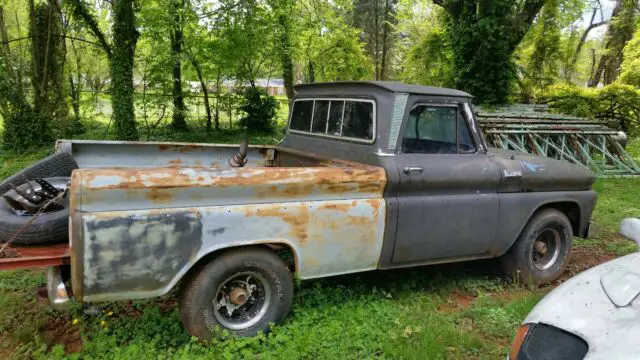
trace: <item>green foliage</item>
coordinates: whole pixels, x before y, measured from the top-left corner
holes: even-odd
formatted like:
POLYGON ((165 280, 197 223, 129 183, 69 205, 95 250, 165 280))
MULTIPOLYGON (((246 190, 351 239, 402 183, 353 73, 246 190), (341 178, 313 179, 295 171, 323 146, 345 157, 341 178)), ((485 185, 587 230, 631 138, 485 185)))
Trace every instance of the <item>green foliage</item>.
POLYGON ((360 39, 361 31, 346 21, 351 12, 353 5, 351 1, 340 0, 333 2, 322 2, 305 0, 299 3, 302 16, 297 22, 296 27, 298 31, 296 42, 298 46, 297 56, 300 58, 305 82, 311 83, 325 81, 370 79, 374 77, 374 68, 372 62, 365 52, 364 44, 360 39))
POLYGON ((279 105, 273 96, 269 96, 264 90, 252 87, 249 87, 243 91, 244 103, 240 106, 240 110, 245 112, 245 116, 241 118, 239 122, 240 126, 253 131, 269 133, 273 132, 276 125, 275 118, 279 105))
POLYGON ((626 45, 624 49, 623 61, 621 68, 620 82, 638 87, 640 87, 640 26, 638 26, 633 37, 626 45))
POLYGON ((399 61, 401 62, 400 79, 408 83, 423 84, 432 86, 455 87, 453 68, 453 59, 452 46, 449 34, 446 28, 447 24, 446 14, 438 7, 436 7, 429 2, 421 1, 417 8, 414 1, 400 1, 398 15, 399 22, 397 30, 401 39, 397 51, 402 57, 399 61))
POLYGON ((584 0, 547 0, 535 22, 519 46, 516 55, 518 65, 519 79, 518 83, 520 92, 519 101, 525 103, 531 103, 545 89, 555 83, 561 78, 570 79, 574 74, 573 56, 579 35, 573 24, 582 17, 585 4, 584 0))
POLYGON ((479 9, 476 1, 460 1, 458 10, 449 23, 448 30, 452 46, 454 78, 458 88, 465 90, 475 96, 478 102, 490 104, 503 104, 508 102, 509 97, 515 77, 515 65, 512 58, 514 47, 519 42, 518 33, 512 26, 514 19, 515 0, 487 2, 485 8, 479 9))
POLYGON ((601 88, 582 88, 570 85, 556 85, 549 88, 542 101, 549 104, 551 110, 560 113, 611 121, 621 130, 633 134, 637 133, 640 128, 640 89, 630 86, 615 83, 601 88))

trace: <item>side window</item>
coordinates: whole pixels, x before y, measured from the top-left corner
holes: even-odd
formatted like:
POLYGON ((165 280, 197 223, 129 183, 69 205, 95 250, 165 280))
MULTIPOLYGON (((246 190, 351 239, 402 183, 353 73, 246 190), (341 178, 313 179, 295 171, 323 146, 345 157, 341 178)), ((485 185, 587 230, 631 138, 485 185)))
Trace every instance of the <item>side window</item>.
POLYGON ((289 126, 290 130, 312 134, 344 138, 352 140, 370 142, 374 140, 375 124, 375 103, 370 100, 346 99, 303 99, 294 101, 289 126))
POLYGON ((468 128, 464 119, 456 107, 444 106, 430 106, 420 105, 411 110, 408 120, 402 143, 402 153, 446 154, 467 153, 475 151, 475 146, 473 142, 468 128))
POLYGON ((323 101, 316 101, 314 111, 312 123, 312 132, 316 133, 320 133, 324 134, 326 130, 328 113, 329 107, 329 101, 321 100, 323 101))
POLYGON ((304 100, 302 101, 296 101, 294 104, 291 116, 290 129, 304 131, 310 131, 310 120, 312 116, 313 106, 314 101, 310 100, 304 100))

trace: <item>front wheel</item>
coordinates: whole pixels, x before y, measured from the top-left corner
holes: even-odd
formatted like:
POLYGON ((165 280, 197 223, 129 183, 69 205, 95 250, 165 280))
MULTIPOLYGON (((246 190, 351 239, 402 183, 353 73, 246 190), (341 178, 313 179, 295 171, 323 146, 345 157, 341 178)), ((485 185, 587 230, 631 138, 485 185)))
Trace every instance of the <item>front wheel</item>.
POLYGON ((545 209, 536 213, 527 224, 516 242, 511 248, 501 259, 504 270, 507 274, 524 283, 544 284, 552 282, 562 275, 569 261, 571 252, 573 235, 572 226, 566 215, 555 209, 545 209))
POLYGON ((181 320, 188 332, 202 340, 208 340, 224 329, 235 335, 242 337, 255 335, 260 331, 268 331, 270 323, 280 323, 290 311, 292 303, 294 286, 291 273, 277 254, 265 248, 241 248, 228 251, 202 267, 184 286, 180 303, 181 320))

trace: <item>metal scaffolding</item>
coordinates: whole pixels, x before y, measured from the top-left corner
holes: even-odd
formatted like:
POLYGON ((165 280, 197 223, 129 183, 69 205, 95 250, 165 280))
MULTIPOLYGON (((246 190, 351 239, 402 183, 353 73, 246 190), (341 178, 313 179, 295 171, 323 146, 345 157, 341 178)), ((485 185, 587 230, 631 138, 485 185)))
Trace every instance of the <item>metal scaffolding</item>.
POLYGON ((640 175, 640 168, 619 143, 619 131, 608 128, 604 122, 569 116, 548 113, 546 107, 538 105, 532 106, 516 105, 490 111, 482 109, 478 109, 478 119, 488 142, 489 146, 520 151, 568 161, 581 165, 590 169, 600 176, 627 176, 640 175))

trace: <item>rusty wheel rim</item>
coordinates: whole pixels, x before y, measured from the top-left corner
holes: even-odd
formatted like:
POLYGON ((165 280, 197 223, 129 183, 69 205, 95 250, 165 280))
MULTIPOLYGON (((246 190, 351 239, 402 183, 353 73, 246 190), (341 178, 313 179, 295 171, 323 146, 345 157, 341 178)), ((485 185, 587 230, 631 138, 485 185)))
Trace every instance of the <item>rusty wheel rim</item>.
POLYGON ((531 245, 531 256, 533 264, 538 270, 543 271, 547 270, 553 266, 558 260, 560 256, 561 244, 561 237, 559 232, 554 229, 545 229, 536 239, 531 245))
POLYGON ((270 304, 271 298, 271 289, 268 282, 260 273, 254 272, 242 272, 234 275, 228 278, 220 285, 213 301, 214 315, 220 325, 230 330, 238 331, 247 329, 259 322, 265 315, 270 304))

